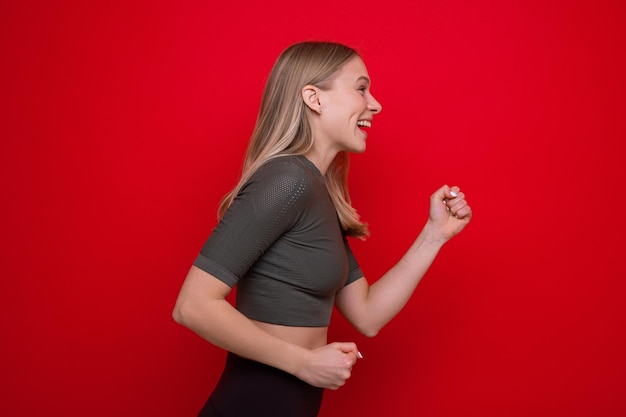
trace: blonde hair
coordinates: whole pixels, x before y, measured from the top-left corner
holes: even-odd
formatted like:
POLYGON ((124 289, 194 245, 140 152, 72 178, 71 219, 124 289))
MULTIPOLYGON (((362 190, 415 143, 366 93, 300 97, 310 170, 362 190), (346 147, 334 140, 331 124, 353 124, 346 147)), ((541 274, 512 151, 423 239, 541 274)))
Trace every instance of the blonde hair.
MULTIPOLYGON (((333 77, 347 61, 359 54, 353 49, 341 44, 330 42, 302 42, 289 47, 280 55, 271 71, 264 90, 257 121, 249 142, 242 169, 241 177, 237 185, 222 199, 218 212, 218 219, 222 217, 242 187, 261 165, 274 158, 289 155, 304 155, 313 147, 313 134, 307 112, 312 111, 304 102, 301 95, 302 88, 307 85, 313 85, 323 90, 330 88, 333 77)), ((345 152, 338 152, 325 175, 326 186, 337 211, 342 229, 350 236, 363 238, 368 235, 367 224, 361 222, 356 210, 352 207, 347 184, 349 165, 349 155, 345 152)))

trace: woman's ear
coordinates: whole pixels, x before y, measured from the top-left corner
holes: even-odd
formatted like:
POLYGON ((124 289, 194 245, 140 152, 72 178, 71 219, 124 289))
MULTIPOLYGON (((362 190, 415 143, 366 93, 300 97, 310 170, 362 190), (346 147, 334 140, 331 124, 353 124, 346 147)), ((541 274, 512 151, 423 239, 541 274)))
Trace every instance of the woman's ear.
POLYGON ((318 87, 312 85, 308 85, 302 88, 302 97, 304 102, 310 109, 319 114, 321 114, 321 109, 320 94, 321 92, 318 87))

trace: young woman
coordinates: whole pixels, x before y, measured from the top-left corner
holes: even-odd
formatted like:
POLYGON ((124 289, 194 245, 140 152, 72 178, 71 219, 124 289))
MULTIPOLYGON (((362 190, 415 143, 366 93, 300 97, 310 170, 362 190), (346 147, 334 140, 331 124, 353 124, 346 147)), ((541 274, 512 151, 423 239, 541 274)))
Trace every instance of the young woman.
POLYGON ((354 343, 327 343, 327 331, 333 305, 364 335, 373 336, 403 308, 443 244, 462 230, 470 220, 472 212, 459 188, 444 185, 431 196, 429 217, 421 233, 399 262, 371 286, 364 277, 348 245, 347 237, 365 237, 368 230, 351 205, 347 186, 348 152, 363 152, 366 147, 367 130, 382 107, 370 92, 370 79, 364 64, 355 50, 340 44, 325 42, 305 42, 291 46, 283 52, 273 67, 266 85, 257 122, 249 144, 239 183, 223 200, 218 213, 220 221, 205 244, 183 283, 173 314, 175 320, 229 353, 222 377, 201 412, 201 416, 241 417, 246 416, 317 416, 321 404, 323 389, 337 389, 344 385, 361 354, 354 343), (233 307, 225 298, 237 284, 237 308, 233 307))

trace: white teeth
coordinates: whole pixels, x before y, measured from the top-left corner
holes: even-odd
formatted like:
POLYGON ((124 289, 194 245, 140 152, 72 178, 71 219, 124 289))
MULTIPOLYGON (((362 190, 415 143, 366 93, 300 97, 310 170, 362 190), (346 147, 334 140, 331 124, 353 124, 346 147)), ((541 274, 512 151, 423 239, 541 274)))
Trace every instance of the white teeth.
POLYGON ((371 122, 366 120, 361 120, 357 121, 357 126, 368 127, 368 128, 371 127, 371 122))

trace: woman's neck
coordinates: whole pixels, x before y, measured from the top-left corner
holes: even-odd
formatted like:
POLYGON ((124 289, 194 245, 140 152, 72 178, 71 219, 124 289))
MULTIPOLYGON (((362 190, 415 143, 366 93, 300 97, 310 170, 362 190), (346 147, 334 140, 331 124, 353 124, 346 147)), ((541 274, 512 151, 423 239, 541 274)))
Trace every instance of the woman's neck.
POLYGON ((307 152, 304 156, 316 166, 323 176, 325 176, 327 171, 335 157, 338 152, 322 152, 315 148, 314 148, 307 152))

